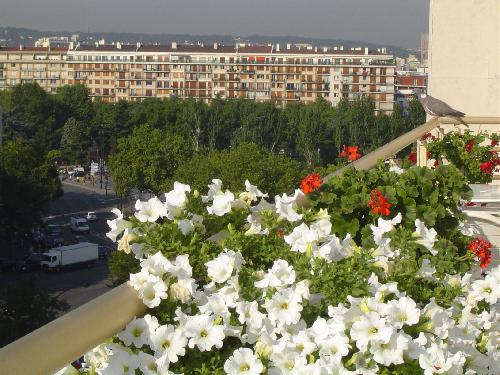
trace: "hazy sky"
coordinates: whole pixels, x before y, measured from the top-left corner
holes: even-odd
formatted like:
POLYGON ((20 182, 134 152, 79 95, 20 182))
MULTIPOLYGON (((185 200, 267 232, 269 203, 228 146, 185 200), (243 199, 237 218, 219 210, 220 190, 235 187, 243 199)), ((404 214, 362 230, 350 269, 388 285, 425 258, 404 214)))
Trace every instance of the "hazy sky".
POLYGON ((428 16, 429 0, 0 0, 0 25, 34 28, 42 30, 67 31, 114 31, 153 33, 225 34, 245 36, 256 34, 265 35, 294 35, 298 36, 360 40, 409 47, 418 47, 420 32, 428 29, 428 16))

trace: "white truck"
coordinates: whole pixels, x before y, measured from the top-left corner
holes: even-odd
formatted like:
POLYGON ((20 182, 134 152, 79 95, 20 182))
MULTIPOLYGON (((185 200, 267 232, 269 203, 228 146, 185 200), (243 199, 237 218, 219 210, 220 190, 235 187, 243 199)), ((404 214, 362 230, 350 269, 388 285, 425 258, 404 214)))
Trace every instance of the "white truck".
POLYGON ((99 256, 98 251, 98 245, 93 243, 84 242, 73 245, 64 246, 52 249, 48 252, 43 254, 43 259, 40 263, 42 269, 50 271, 59 271, 64 268, 79 265, 85 265, 92 266, 97 260, 99 256))

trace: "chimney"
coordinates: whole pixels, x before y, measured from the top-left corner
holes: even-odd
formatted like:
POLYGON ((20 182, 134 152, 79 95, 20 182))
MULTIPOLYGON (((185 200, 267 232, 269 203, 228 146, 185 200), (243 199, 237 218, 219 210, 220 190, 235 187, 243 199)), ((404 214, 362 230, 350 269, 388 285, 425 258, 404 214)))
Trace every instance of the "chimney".
POLYGON ((137 49, 141 48, 141 42, 137 42, 136 45, 137 49))
POLYGON ((276 45, 276 51, 279 52, 280 50, 280 46, 278 42, 276 45))
POLYGON ((343 51, 344 47, 342 45, 341 47, 340 45, 339 50, 343 51))
POLYGON ((116 48, 118 49, 121 49, 122 45, 121 42, 117 42, 116 44, 116 48))
POLYGON ((291 48, 291 44, 289 43, 287 43, 287 50, 290 50, 291 48))
POLYGON ((21 43, 19 46, 19 50, 22 51, 24 47, 23 46, 21 43))
POLYGON ((328 49, 327 47, 323 47, 323 52, 326 53, 327 53, 328 49))
POLYGON ((364 54, 367 55, 369 54, 369 50, 368 47, 365 47, 364 50, 364 54))
POLYGON ((214 50, 217 50, 218 48, 218 44, 216 41, 213 45, 214 50))
POLYGON ((333 49, 335 50, 333 51, 335 51, 339 50, 338 49, 337 45, 336 47, 335 45, 333 49))
POLYGON ((73 50, 74 48, 74 43, 72 40, 69 44, 69 50, 73 50))
POLYGON ((315 45, 314 50, 317 54, 317 47, 315 45))
POLYGON ((382 49, 382 53, 385 54, 387 53, 387 50, 384 46, 382 49))
POLYGON ((177 49, 177 42, 172 42, 171 45, 172 50, 173 49, 177 49))

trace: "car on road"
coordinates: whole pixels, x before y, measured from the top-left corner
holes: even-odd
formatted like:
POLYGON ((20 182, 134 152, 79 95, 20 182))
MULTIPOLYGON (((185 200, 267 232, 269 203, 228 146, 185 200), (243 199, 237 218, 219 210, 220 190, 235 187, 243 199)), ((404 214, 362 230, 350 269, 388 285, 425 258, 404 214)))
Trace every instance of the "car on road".
POLYGON ((82 217, 71 217, 70 222, 70 226, 72 231, 76 233, 90 233, 90 228, 88 223, 86 219, 82 217))
POLYGON ((98 220, 97 216, 95 212, 89 212, 85 215, 85 219, 89 222, 92 221, 96 221, 98 220))
POLYGON ((40 262, 41 262, 43 258, 43 254, 41 253, 35 253, 28 255, 28 257, 16 265, 16 271, 22 272, 25 271, 39 270, 40 268, 40 262))
POLYGON ((65 241, 62 229, 60 225, 53 224, 49 224, 47 227, 46 232, 46 241, 49 248, 51 247, 62 246, 65 244, 65 241))

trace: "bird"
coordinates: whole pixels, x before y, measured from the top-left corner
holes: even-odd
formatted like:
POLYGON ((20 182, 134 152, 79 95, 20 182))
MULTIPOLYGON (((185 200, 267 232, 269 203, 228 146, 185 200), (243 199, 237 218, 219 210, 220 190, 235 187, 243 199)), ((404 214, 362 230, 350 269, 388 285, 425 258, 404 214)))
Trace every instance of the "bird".
POLYGON ((465 115, 465 113, 454 109, 446 103, 438 99, 424 93, 420 93, 419 99, 426 113, 432 116, 437 117, 445 117, 447 116, 455 118, 461 123, 468 126, 462 119, 465 115))

